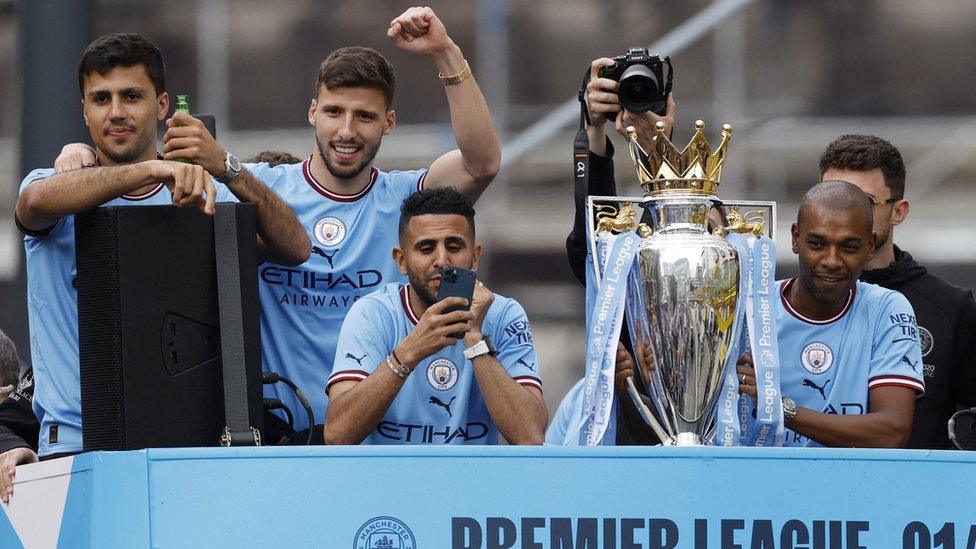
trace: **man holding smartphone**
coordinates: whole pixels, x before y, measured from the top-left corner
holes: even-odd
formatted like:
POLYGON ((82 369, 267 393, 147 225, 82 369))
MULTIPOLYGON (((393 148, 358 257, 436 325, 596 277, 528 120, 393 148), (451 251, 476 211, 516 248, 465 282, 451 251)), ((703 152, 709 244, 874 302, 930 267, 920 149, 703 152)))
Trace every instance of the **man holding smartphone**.
POLYGON ((328 444, 496 444, 499 433, 511 444, 542 444, 547 417, 537 359, 528 320, 522 307, 516 301, 492 293, 480 282, 474 283, 471 302, 449 290, 445 273, 463 282, 466 269, 476 270, 482 246, 475 242, 474 211, 468 199, 452 188, 422 190, 404 201, 399 224, 399 244, 392 253, 400 272, 408 277, 409 284, 390 284, 353 304, 342 325, 333 371, 326 388, 330 398, 324 437, 328 444), (439 300, 435 295, 456 294, 439 300))

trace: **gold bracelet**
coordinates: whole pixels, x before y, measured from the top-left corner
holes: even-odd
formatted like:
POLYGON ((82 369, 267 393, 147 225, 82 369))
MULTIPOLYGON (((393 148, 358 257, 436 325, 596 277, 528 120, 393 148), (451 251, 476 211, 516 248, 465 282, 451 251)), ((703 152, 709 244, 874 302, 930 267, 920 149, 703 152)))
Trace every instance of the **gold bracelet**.
POLYGON ((466 59, 464 67, 458 74, 451 76, 445 76, 438 72, 438 76, 442 81, 443 85, 448 86, 457 85, 472 76, 472 72, 466 59))

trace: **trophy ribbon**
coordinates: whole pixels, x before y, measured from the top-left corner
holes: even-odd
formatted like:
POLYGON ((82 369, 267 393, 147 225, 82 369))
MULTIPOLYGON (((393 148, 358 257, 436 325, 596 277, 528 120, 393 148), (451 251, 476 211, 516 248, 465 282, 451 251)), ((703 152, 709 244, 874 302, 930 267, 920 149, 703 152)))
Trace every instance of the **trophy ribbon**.
MULTIPOLYGON (((596 246, 595 254, 590 250, 594 261, 600 261, 602 277, 598 286, 587 272, 587 312, 586 373, 584 379, 584 396, 579 421, 569 432, 567 439, 576 438, 575 443, 582 446, 611 445, 615 444, 615 431, 616 409, 614 397, 614 379, 617 344, 623 320, 627 278, 634 261, 636 249, 641 241, 634 230, 617 235, 602 231, 596 246)), ((575 442, 568 439, 567 444, 575 442)))
MULTIPOLYGON (((738 299, 734 318, 736 323, 732 345, 725 364, 723 377, 724 381, 715 411, 715 432, 713 444, 724 446, 739 446, 743 444, 744 429, 748 424, 748 418, 741 416, 741 402, 749 400, 744 396, 739 394, 739 379, 735 368, 743 349, 749 348, 745 315, 745 299, 738 299)), ((751 257, 751 251, 747 237, 737 233, 728 233, 725 238, 736 250, 740 259, 739 296, 748 297, 751 293, 751 270, 747 267, 751 257)))
POLYGON ((782 397, 780 383, 780 364, 775 313, 773 299, 779 298, 775 280, 776 247, 774 242, 766 236, 748 240, 752 251, 752 289, 746 302, 749 334, 757 384, 756 421, 748 440, 749 446, 781 446, 784 435, 783 426, 782 397))
POLYGON ((744 303, 746 321, 726 362, 723 385, 716 413, 716 444, 728 446, 744 445, 753 446, 778 446, 782 444, 783 428, 780 382, 780 366, 776 322, 772 300, 777 298, 775 282, 775 243, 766 236, 749 237, 731 233, 726 237, 739 253, 741 270, 740 283, 740 306, 744 303), (752 403, 750 397, 738 394, 739 382, 735 366, 744 349, 749 349, 753 358, 757 385, 757 404, 752 403))

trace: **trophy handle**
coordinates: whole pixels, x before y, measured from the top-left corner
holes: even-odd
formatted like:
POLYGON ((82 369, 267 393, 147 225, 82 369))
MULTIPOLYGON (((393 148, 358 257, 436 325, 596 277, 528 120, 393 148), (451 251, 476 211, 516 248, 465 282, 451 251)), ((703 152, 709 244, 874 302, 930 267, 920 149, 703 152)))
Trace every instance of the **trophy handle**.
MULTIPOLYGON (((640 222, 642 216, 635 206, 646 208, 646 203, 651 200, 643 197, 594 196, 587 196, 586 207, 585 227, 589 250, 594 252, 601 233, 619 234, 635 229, 640 238, 648 238, 653 232, 653 227, 640 222)), ((598 286, 602 278, 602 271, 599 259, 594 257, 593 265, 594 281, 598 286)))
POLYGON ((674 445, 674 439, 669 435, 665 431, 644 402, 636 388, 632 376, 626 377, 627 388, 627 392, 642 418, 645 422, 655 433, 661 441, 663 445, 669 446, 674 445))

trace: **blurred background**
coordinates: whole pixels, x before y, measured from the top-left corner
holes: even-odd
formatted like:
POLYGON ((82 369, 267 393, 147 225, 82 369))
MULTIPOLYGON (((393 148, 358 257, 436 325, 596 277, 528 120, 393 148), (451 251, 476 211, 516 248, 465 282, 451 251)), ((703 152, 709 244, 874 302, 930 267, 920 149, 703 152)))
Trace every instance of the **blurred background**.
MULTIPOLYGON (((570 274, 563 247, 573 216, 572 143, 579 112, 574 102, 583 73, 593 58, 623 54, 629 46, 656 45, 650 52, 672 56, 678 115, 674 139, 680 147, 689 139, 695 118, 707 121, 707 134, 715 143, 722 122, 736 127, 719 195, 725 199, 775 200, 778 204, 779 276, 796 272, 787 234, 800 196, 818 177, 817 158, 829 141, 843 133, 871 133, 890 139, 906 158, 911 216, 894 232, 894 240, 937 274, 960 286, 972 287, 976 273, 976 235, 972 213, 976 181, 976 3, 971 0, 716 0, 449 0, 431 4, 465 54, 487 98, 504 149, 504 169, 478 204, 478 232, 488 252, 481 274, 493 290, 521 301, 531 318, 551 412, 583 371, 583 291, 570 274)), ((166 60, 169 93, 189 94, 192 111, 216 114, 219 142, 242 158, 268 148, 287 149, 301 158, 310 155, 314 141, 306 116, 318 64, 333 48, 362 44, 379 49, 396 66, 398 128, 385 139, 376 162, 381 169, 418 168, 455 147, 444 92, 430 61, 399 51, 386 37, 388 22, 410 5, 392 0, 70 0, 0 0, 0 327, 15 339, 25 360, 29 360, 22 239, 12 220, 19 182, 31 168, 51 166, 63 143, 86 139, 75 70, 84 46, 97 35, 113 32, 138 32, 160 47, 166 60), (52 112, 60 113, 61 125, 31 123, 52 112)), ((616 173, 621 194, 639 194, 623 140, 614 135, 618 151, 616 173)))

